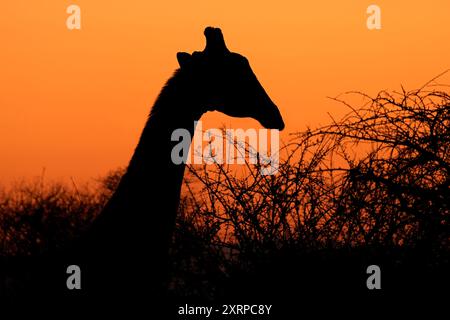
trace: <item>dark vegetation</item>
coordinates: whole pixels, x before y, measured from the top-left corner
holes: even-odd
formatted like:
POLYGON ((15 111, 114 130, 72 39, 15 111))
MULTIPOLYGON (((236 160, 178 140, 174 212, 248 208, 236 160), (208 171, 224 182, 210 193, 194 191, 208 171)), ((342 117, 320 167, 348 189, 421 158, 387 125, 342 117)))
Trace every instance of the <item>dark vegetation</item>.
MULTIPOLYGON (((445 86, 436 87, 429 84, 417 91, 381 92, 374 98, 354 91, 333 99, 349 107, 349 113, 342 119, 320 128, 295 134, 281 151, 279 173, 273 176, 260 176, 258 165, 248 165, 238 170, 225 165, 192 166, 187 168, 171 257, 169 294, 180 301, 200 299, 210 301, 255 297, 263 298, 270 303, 270 297, 313 295, 318 292, 324 298, 348 292, 376 294, 365 289, 366 267, 371 264, 379 264, 383 270, 382 284, 384 292, 400 292, 429 294, 450 285, 448 273, 450 250, 450 99, 445 86)), ((3 256, 35 255, 68 243, 86 229, 112 193, 123 171, 117 170, 90 186, 80 187, 45 183, 41 180, 18 185, 0 194, 0 251, 3 256)))

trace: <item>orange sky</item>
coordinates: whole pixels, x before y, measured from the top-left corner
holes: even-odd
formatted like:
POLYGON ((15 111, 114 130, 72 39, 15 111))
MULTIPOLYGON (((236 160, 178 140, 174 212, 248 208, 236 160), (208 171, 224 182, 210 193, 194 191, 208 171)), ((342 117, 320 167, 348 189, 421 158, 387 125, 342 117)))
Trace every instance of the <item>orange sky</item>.
MULTIPOLYGON (((151 106, 161 87, 177 66, 176 52, 202 50, 204 46, 203 28, 209 25, 221 27, 229 48, 248 57, 255 73, 272 98, 278 105, 285 119, 287 132, 299 131, 307 126, 327 122, 327 111, 338 116, 346 110, 340 105, 325 98, 350 90, 360 90, 372 94, 382 89, 398 89, 402 83, 406 88, 415 88, 449 67, 450 47, 450 28, 448 24, 450 0, 397 0, 247 1, 163 1, 49 0, 35 1, 15 0, 2 3, 0 23, 0 145, 0 183, 5 184, 20 178, 39 175, 45 166, 47 176, 58 179, 72 177, 78 182, 103 174, 110 169, 127 164, 151 106), (369 31, 366 26, 366 9, 371 2, 380 5, 382 12, 382 30, 369 31), (82 29, 70 31, 66 26, 66 8, 73 3, 81 7, 82 29)), ((210 114, 205 117, 206 125, 259 126, 254 120, 232 120, 224 115, 210 114)))

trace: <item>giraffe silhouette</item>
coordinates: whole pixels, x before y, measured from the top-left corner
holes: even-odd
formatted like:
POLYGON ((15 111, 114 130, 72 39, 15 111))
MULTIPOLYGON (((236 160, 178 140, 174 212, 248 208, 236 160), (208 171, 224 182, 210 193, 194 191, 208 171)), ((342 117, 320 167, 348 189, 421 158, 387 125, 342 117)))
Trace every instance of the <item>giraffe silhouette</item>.
MULTIPOLYGON (((141 307, 152 301, 154 305, 163 300, 170 241, 174 229, 185 165, 172 163, 171 151, 178 142, 172 141, 171 134, 176 129, 183 128, 194 134, 194 123, 206 112, 216 110, 233 117, 250 117, 256 119, 265 128, 282 130, 285 126, 280 112, 257 79, 245 56, 228 51, 220 28, 207 27, 204 32, 206 44, 204 51, 191 53, 179 52, 177 58, 180 66, 162 89, 152 109, 137 146, 126 171, 113 195, 90 229, 72 249, 65 259, 65 263, 79 265, 82 271, 82 289, 79 294, 88 296, 98 303, 102 300, 112 309, 123 305, 141 307)), ((64 280, 57 284, 67 292, 64 280)))

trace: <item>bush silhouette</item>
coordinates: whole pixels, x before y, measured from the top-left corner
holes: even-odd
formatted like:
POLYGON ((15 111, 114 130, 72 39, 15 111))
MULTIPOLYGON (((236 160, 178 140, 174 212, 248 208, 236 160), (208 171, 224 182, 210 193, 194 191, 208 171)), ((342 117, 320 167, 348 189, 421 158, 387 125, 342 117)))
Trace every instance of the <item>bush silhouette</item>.
POLYGON ((79 187, 73 181, 72 186, 58 182, 46 182, 44 172, 41 177, 26 181, 22 181, 0 191, 0 254, 6 256, 30 256, 37 255, 46 251, 55 249, 63 246, 81 234, 95 218, 114 191, 123 172, 121 168, 109 173, 104 177, 95 181, 93 185, 86 185, 79 187))
MULTIPOLYGON (((209 287, 197 285, 201 281, 207 284, 213 282, 208 292, 213 300, 218 288, 225 288, 234 276, 239 283, 231 291, 235 294, 247 283, 248 287, 256 287, 252 293, 256 295, 261 288, 254 284, 261 280, 266 288, 271 278, 274 282, 272 288, 283 289, 300 277, 300 287, 315 287, 327 272, 327 264, 337 266, 338 273, 322 281, 329 283, 322 288, 336 287, 340 293, 350 280, 332 284, 340 273, 365 279, 364 268, 373 263, 385 264, 391 272, 393 288, 406 291, 413 286, 418 291, 424 286, 434 286, 445 278, 439 277, 448 266, 450 229, 449 201, 450 197, 450 96, 444 91, 429 86, 417 90, 390 93, 383 91, 373 98, 358 92, 351 92, 333 99, 347 106, 351 111, 342 119, 320 128, 299 133, 283 147, 279 173, 273 176, 259 175, 259 167, 247 163, 246 170, 237 171, 226 165, 191 166, 186 179, 186 190, 178 223, 176 243, 173 247, 182 256, 174 258, 175 271, 174 288, 183 288, 185 296, 206 295, 196 289, 209 287), (358 107, 351 106, 349 101, 362 99, 364 103, 358 107), (408 281, 418 275, 423 276, 422 282, 408 281), (310 283, 304 278, 316 273, 316 278, 310 283), (434 280, 427 276, 441 269, 434 280), (195 279, 193 283, 186 283, 186 279, 195 279), (254 283, 248 279, 255 275, 254 283), (198 180, 202 186, 199 191, 198 180)), ((354 284, 360 289, 367 289, 361 284, 354 284)), ((267 296, 267 290, 263 290, 262 296, 267 296)))

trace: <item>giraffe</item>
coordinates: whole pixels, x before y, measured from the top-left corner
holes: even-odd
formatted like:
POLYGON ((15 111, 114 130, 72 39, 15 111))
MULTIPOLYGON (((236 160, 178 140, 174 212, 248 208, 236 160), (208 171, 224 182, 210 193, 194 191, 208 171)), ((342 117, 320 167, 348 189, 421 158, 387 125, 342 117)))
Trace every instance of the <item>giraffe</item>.
POLYGON ((145 304, 147 299, 159 300, 163 295, 170 242, 174 227, 179 201, 183 175, 185 167, 183 163, 175 165, 171 160, 171 150, 177 142, 171 140, 171 134, 175 129, 184 128, 190 132, 192 137, 195 129, 194 124, 204 113, 216 110, 233 117, 253 117, 265 128, 282 130, 285 124, 279 111, 255 76, 246 58, 239 54, 228 51, 220 28, 207 27, 204 31, 206 46, 203 51, 190 54, 185 52, 177 52, 177 59, 180 67, 166 83, 155 102, 128 167, 115 192, 88 232, 74 250, 75 254, 67 261, 80 265, 83 277, 83 290, 93 297, 112 298, 119 303, 126 301, 138 306, 145 304))

